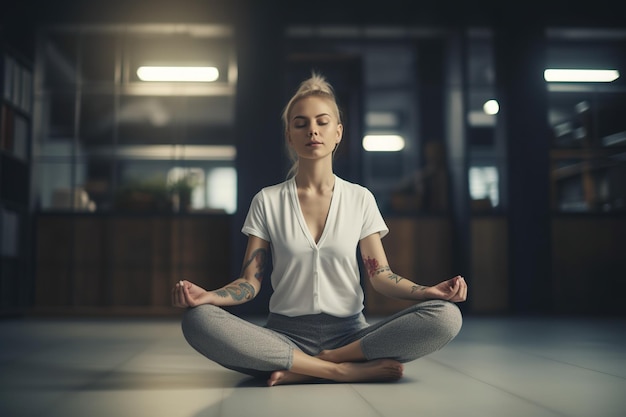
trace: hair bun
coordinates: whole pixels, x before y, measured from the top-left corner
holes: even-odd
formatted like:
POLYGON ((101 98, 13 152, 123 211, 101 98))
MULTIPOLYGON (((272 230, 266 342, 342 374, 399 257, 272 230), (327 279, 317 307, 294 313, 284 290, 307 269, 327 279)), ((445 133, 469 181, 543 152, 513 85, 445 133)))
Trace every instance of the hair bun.
POLYGON ((300 85, 294 97, 300 97, 315 93, 317 92, 330 95, 334 98, 335 94, 333 88, 326 80, 324 76, 316 72, 312 72, 311 77, 303 81, 300 85))

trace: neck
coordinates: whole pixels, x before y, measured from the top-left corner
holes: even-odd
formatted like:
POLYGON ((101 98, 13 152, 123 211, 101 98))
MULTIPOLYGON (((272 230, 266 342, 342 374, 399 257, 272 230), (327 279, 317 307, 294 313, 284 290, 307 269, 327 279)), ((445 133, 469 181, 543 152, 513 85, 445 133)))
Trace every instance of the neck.
POLYGON ((299 164, 298 172, 295 177, 295 180, 298 188, 313 188, 321 190, 324 189, 332 189, 334 186, 335 177, 333 172, 331 163, 324 163, 327 161, 313 161, 300 159, 299 164))

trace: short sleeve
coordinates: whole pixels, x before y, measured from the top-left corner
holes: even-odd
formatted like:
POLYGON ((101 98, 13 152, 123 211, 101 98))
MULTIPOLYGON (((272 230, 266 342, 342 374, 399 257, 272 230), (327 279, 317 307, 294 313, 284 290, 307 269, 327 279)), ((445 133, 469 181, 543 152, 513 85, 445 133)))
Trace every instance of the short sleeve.
POLYGON ((381 238, 388 234, 389 230, 383 218, 373 194, 368 189, 364 189, 363 206, 363 221, 360 239, 362 239, 374 233, 379 232, 381 238))
POLYGON ((267 218, 265 214, 265 208, 263 202, 263 195, 261 190, 253 198, 247 215, 242 228, 242 233, 248 236, 251 235, 258 237, 269 242, 270 240, 267 224, 267 218))

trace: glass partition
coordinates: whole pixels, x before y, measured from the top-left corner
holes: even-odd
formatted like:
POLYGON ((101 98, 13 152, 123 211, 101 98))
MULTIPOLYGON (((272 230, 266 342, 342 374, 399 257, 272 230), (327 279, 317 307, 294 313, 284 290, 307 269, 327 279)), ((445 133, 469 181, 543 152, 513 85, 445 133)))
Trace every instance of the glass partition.
POLYGON ((52 27, 45 28, 39 33, 37 55, 41 63, 36 79, 35 99, 36 109, 35 125, 34 170, 38 186, 35 197, 39 209, 45 211, 121 212, 129 211, 178 212, 234 212, 236 208, 236 185, 234 131, 234 113, 237 72, 232 28, 220 25, 101 25, 52 27), (138 69, 142 67, 192 68, 210 68, 216 76, 214 80, 176 78, 141 80, 138 69))
POLYGON ((606 80, 588 78, 576 80, 546 82, 549 96, 549 111, 548 120, 552 135, 551 167, 552 195, 552 209, 556 212, 585 213, 609 213, 626 211, 626 118, 623 113, 626 106, 626 32, 618 30, 581 30, 553 29, 548 32, 549 43, 547 69, 612 70, 615 76, 606 80))

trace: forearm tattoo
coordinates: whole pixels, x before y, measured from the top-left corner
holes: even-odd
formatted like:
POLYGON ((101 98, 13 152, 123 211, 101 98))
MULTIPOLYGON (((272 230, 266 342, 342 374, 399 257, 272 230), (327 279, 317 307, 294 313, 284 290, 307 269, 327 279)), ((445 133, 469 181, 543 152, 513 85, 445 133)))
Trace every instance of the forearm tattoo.
POLYGON ((248 300, 254 298, 255 294, 255 290, 253 286, 246 282, 239 282, 241 283, 229 285, 215 292, 219 296, 225 298, 230 295, 235 301, 248 300))
POLYGON ((413 293, 417 291, 423 291, 427 289, 427 287, 425 286, 417 285, 413 285, 411 289, 411 293, 413 293))
POLYGON ((368 257, 363 259, 365 267, 367 268, 368 274, 371 277, 381 273, 387 272, 389 273, 387 277, 390 280, 395 282, 396 284, 402 280, 403 278, 393 273, 388 265, 380 266, 378 261, 373 258, 368 257))
MULTIPOLYGON (((387 278, 397 284, 404 279, 404 278, 392 272, 388 265, 380 266, 377 260, 369 257, 363 259, 365 267, 366 266, 369 277, 372 277, 378 274, 385 272, 389 272, 387 278)), ((411 288, 411 293, 418 291, 423 291, 428 288, 425 286, 415 284, 411 288)))
POLYGON ((363 258, 364 265, 367 270, 369 277, 371 277, 382 271, 379 271, 380 267, 380 266, 377 260, 369 257, 365 257, 367 258, 363 258))
POLYGON ((241 271, 240 276, 243 277, 245 271, 252 262, 255 261, 256 270, 255 277, 261 282, 265 276, 267 264, 267 250, 263 248, 259 248, 252 252, 251 256, 244 264, 241 271))

